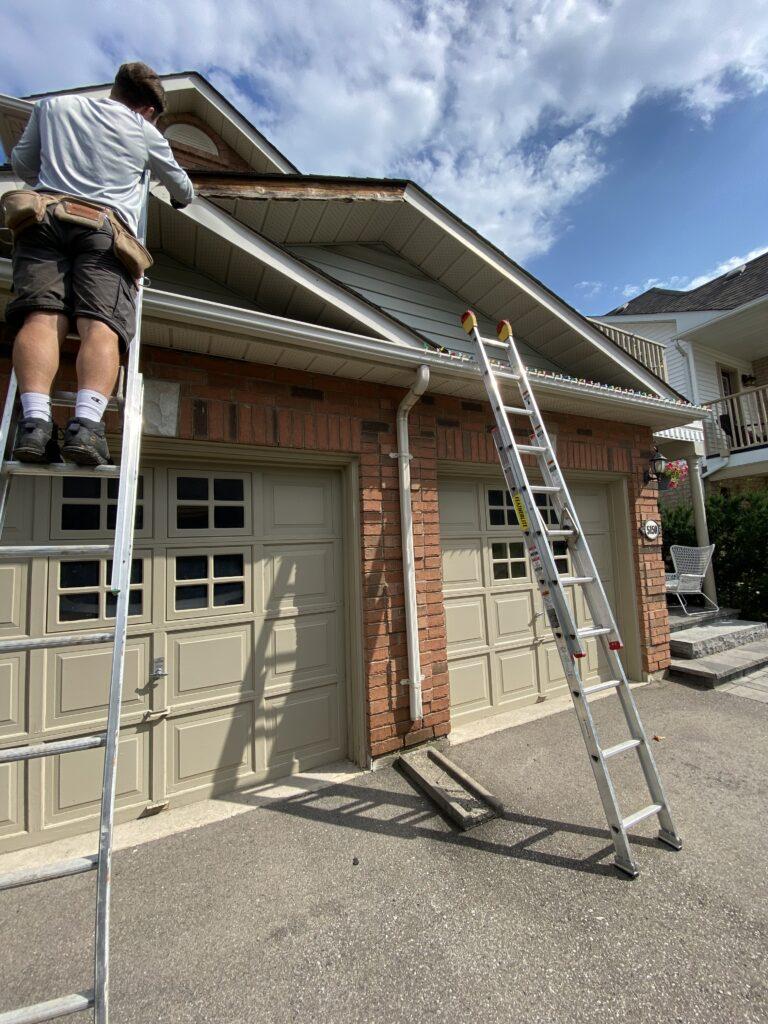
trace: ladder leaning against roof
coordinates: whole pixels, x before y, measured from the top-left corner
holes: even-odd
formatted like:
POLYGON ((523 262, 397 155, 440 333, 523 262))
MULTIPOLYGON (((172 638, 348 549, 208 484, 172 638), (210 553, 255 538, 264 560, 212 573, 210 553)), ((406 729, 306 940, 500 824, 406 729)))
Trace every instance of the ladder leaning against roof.
MULTIPOLYGON (((101 747, 105 748, 98 853, 66 860, 42 868, 24 869, 0 876, 0 890, 96 870, 97 874, 93 990, 76 993, 0 1014, 0 1024, 28 1024, 52 1020, 93 1007, 95 1024, 107 1024, 109 1015, 109 964, 111 865, 120 716, 129 603, 143 407, 143 380, 139 367, 143 283, 139 284, 136 305, 136 331, 130 343, 124 396, 118 394, 116 404, 124 413, 120 464, 85 468, 66 463, 38 465, 8 461, 15 431, 16 377, 11 375, 0 425, 0 532, 1 539, 12 479, 17 476, 94 476, 120 479, 113 544, 0 546, 0 560, 10 560, 87 554, 112 559, 111 592, 117 596, 114 631, 0 641, 0 652, 107 643, 113 643, 106 730, 92 735, 0 750, 0 765, 101 747)), ((142 205, 138 236, 145 241, 149 190, 149 172, 145 171, 142 182, 142 205)), ((71 405, 72 395, 53 393, 52 404, 71 405)))
POLYGON ((527 547, 533 572, 558 649, 614 845, 616 867, 633 877, 639 873, 629 846, 628 830, 648 817, 657 816, 660 828, 657 838, 677 850, 681 847, 651 750, 619 654, 622 643, 610 606, 530 385, 508 321, 498 324, 498 340, 482 339, 474 313, 466 311, 461 324, 477 345, 477 359, 497 425, 493 435, 503 472, 527 547), (608 767, 609 759, 633 750, 637 753, 652 803, 623 818, 608 767), (601 747, 588 697, 611 689, 618 694, 630 738, 609 747, 601 747), (586 656, 584 641, 592 637, 602 644, 612 679, 585 687, 577 664, 586 656), (494 368, 486 351, 488 347, 501 350, 507 359, 520 394, 520 406, 505 405, 494 368), (580 586, 593 622, 592 627, 578 628, 565 591, 580 586), (552 542, 566 540, 573 575, 563 575, 558 572, 552 542), (520 444, 515 437, 508 416, 525 416, 530 424, 530 443, 520 444), (537 493, 549 495, 558 521, 553 527, 545 523, 536 502, 537 493), (521 456, 534 455, 544 483, 531 484, 521 456))

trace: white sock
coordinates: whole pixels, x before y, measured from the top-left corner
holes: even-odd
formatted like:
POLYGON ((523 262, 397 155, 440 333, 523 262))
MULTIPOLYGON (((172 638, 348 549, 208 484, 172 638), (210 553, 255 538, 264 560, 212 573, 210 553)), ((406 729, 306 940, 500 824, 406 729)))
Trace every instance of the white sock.
POLYGON ((34 418, 49 421, 51 420, 51 402, 50 395, 41 393, 27 392, 20 395, 23 414, 24 418, 34 418))
POLYGON ((75 411, 75 418, 83 418, 95 422, 100 422, 107 407, 108 398, 95 390, 87 389, 79 389, 77 393, 75 411))

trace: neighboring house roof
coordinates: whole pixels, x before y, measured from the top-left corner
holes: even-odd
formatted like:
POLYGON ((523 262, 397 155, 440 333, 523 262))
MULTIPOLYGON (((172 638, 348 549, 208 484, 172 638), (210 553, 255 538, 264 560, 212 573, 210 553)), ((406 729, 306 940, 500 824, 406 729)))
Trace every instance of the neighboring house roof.
POLYGON ((605 316, 628 316, 667 313, 723 310, 733 309, 768 293, 768 252, 690 291, 678 291, 660 288, 652 288, 605 314, 605 316))

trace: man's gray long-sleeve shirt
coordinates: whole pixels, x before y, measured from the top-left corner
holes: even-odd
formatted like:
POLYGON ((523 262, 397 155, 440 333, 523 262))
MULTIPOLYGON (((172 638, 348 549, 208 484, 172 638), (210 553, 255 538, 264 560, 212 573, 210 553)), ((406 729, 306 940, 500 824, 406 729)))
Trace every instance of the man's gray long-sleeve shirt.
POLYGON ((194 197, 194 189, 188 176, 175 160, 168 142, 156 128, 122 103, 111 99, 96 99, 80 95, 66 95, 37 101, 23 135, 10 155, 13 172, 37 190, 67 194, 112 207, 133 231, 137 231, 141 202, 141 176, 146 168, 166 186, 172 199, 180 205, 188 205, 194 197))

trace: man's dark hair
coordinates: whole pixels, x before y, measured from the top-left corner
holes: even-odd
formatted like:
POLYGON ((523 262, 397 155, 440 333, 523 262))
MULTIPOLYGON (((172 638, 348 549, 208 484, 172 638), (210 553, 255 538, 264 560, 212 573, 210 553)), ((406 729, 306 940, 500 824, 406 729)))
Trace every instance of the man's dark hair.
POLYGON ((152 68, 142 62, 132 62, 121 65, 116 75, 111 93, 111 97, 133 108, 148 106, 154 107, 157 117, 165 111, 166 104, 165 91, 158 75, 152 68))

